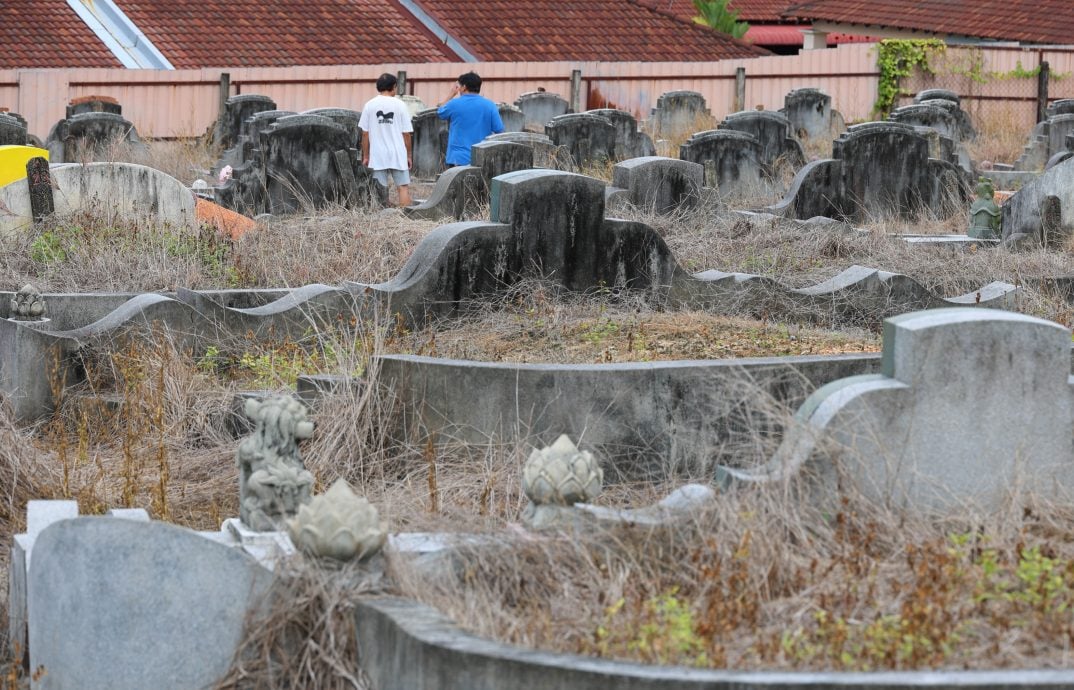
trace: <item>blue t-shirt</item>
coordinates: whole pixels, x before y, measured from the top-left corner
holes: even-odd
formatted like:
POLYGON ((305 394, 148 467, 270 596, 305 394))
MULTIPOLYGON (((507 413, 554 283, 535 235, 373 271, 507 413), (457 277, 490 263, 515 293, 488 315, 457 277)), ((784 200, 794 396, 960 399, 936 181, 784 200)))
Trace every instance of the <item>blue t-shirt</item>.
POLYGON ((471 161, 471 146, 481 141, 490 134, 503 132, 504 128, 497 106, 490 100, 477 94, 466 93, 454 98, 438 108, 438 118, 449 121, 448 145, 445 159, 447 163, 457 165, 469 165, 471 161))

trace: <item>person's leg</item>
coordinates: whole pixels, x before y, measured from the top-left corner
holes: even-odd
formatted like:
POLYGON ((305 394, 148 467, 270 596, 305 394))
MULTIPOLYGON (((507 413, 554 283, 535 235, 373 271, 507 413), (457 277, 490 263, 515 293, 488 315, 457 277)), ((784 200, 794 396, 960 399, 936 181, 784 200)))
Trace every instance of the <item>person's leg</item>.
POLYGON ((385 188, 385 196, 386 198, 389 188, 389 170, 373 170, 372 176, 376 182, 385 188))
POLYGON ((400 206, 405 207, 411 205, 411 199, 409 191, 409 185, 410 179, 408 171, 402 170, 393 170, 392 175, 397 187, 400 206))

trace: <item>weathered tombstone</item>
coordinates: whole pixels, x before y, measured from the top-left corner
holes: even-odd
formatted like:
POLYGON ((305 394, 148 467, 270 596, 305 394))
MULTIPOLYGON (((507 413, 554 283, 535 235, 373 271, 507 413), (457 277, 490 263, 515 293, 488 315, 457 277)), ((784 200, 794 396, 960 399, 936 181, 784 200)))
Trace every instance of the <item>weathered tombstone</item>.
POLYGON ((652 140, 646 133, 638 131, 638 122, 630 113, 620 110, 607 108, 590 110, 586 112, 605 118, 615 127, 616 139, 613 158, 617 160, 624 160, 637 157, 652 156, 655 150, 652 140))
POLYGON ((911 126, 879 123, 869 123, 856 126, 833 143, 833 156, 843 161, 845 198, 856 199, 863 212, 874 217, 886 217, 893 213, 907 212, 913 215, 928 203, 929 195, 926 191, 927 182, 924 175, 929 155, 927 140, 916 133, 911 126))
POLYGON ((1049 117, 1057 115, 1074 114, 1074 99, 1062 99, 1052 102, 1047 110, 1049 117))
POLYGON ((1048 153, 1050 157, 1056 154, 1067 150, 1067 136, 1074 133, 1074 113, 1065 113, 1063 114, 1057 114, 1049 118, 1047 131, 1048 143, 1048 153))
POLYGON ((976 137, 976 132, 968 113, 961 109, 961 98, 955 92, 945 89, 925 89, 917 94, 913 100, 913 104, 921 104, 938 105, 937 101, 953 104, 948 108, 958 124, 958 135, 956 141, 968 141, 976 137))
POLYGON ((420 112, 428 109, 428 105, 419 97, 407 94, 398 95, 398 98, 405 103, 412 118, 420 112))
POLYGON ((109 112, 88 112, 74 115, 70 118, 59 122, 53 128, 46 142, 52 163, 109 160, 113 158, 113 146, 126 145, 136 148, 144 148, 133 124, 118 114, 109 112))
MULTIPOLYGON (((92 163, 88 165, 71 164, 51 167, 49 171, 54 192, 53 199, 56 213, 62 215, 84 211, 135 224, 154 222, 171 225, 174 229, 196 227, 195 200, 191 190, 180 181, 158 170, 145 166, 126 163, 92 163)), ((0 189, 0 202, 11 212, 0 214, 0 232, 18 229, 33 224, 33 216, 29 187, 25 181, 19 180, 0 189)))
POLYGON ((1064 238, 1074 233, 1074 159, 1068 159, 1055 165, 1033 179, 1028 181, 1002 205, 1003 216, 1002 227, 1004 239, 1019 234, 1033 238, 1038 245, 1061 244, 1064 238))
POLYGON ((523 112, 525 119, 525 126, 542 130, 549 121, 558 116, 566 114, 570 111, 569 103, 557 94, 541 91, 525 93, 518 97, 514 104, 523 112))
POLYGON ((949 308, 900 315, 885 321, 882 374, 849 377, 823 386, 807 399, 797 414, 798 425, 790 429, 770 463, 756 472, 722 471, 725 479, 750 483, 786 480, 810 465, 825 501, 833 501, 838 486, 850 487, 875 504, 912 513, 946 512, 951 510, 995 512, 1007 506, 1017 508, 1024 499, 1069 501, 1074 490, 1074 447, 1070 430, 1074 415, 1070 377, 1070 331, 1058 324, 1011 312, 973 308, 949 308), (1004 410, 1005 420, 1001 425, 981 410, 1004 410))
POLYGON ((929 139, 909 125, 892 122, 874 122, 853 126, 833 143, 833 159, 812 162, 798 172, 788 193, 780 203, 770 208, 773 213, 787 214, 800 219, 824 216, 855 222, 893 217, 916 219, 924 212, 943 217, 962 208, 961 201, 965 194, 959 169, 950 162, 930 158, 929 139))
POLYGON ((705 179, 706 186, 717 188, 722 196, 729 197, 755 195, 765 189, 765 182, 770 173, 764 161, 764 151, 759 141, 752 134, 728 129, 698 132, 680 146, 680 159, 704 166, 714 179, 705 179))
POLYGON ((900 107, 892 111, 888 118, 892 121, 917 126, 930 127, 944 136, 954 141, 959 141, 961 137, 958 123, 952 112, 940 106, 922 103, 900 107))
POLYGON ((20 123, 23 128, 28 129, 28 121, 18 113, 14 112, 1 108, 0 109, 0 116, 11 118, 15 120, 20 123))
POLYGON ((350 144, 350 137, 346 129, 324 117, 316 115, 294 115, 281 118, 260 135, 265 168, 265 181, 268 209, 274 214, 293 212, 307 204, 319 209, 327 204, 346 203, 347 192, 337 171, 334 155, 338 150, 352 150, 356 166, 357 153, 350 144))
POLYGON ((947 89, 937 88, 923 90, 917 93, 913 99, 916 104, 928 100, 937 99, 950 101, 960 106, 961 102, 960 96, 953 91, 947 89))
POLYGON ((33 685, 41 690, 78 687, 87 690, 140 690, 146 688, 211 688, 227 672, 242 638, 247 615, 258 608, 272 581, 272 574, 244 551, 215 542, 190 530, 161 522, 146 522, 110 517, 84 517, 56 522, 41 532, 34 543, 28 583, 29 644, 31 668, 44 669, 33 685))
POLYGON ((616 146, 616 129, 609 120, 590 113, 577 113, 557 116, 546 125, 545 132, 555 145, 569 153, 574 164, 579 167, 606 162, 613 159, 616 146))
POLYGON ((533 168, 534 156, 534 149, 526 144, 504 141, 494 141, 487 140, 471 146, 471 165, 481 169, 483 177, 488 181, 497 176, 511 172, 533 168))
MULTIPOLYGON (((234 169, 250 160, 253 153, 260 143, 260 133, 266 130, 280 118, 297 114, 291 111, 271 110, 257 112, 243 122, 234 146, 224 151, 220 159, 213 167, 214 174, 218 174, 225 166, 230 165, 234 169)), ((235 175, 240 175, 236 170, 235 175)))
POLYGON ((266 96, 255 94, 244 94, 230 97, 226 100, 224 116, 218 121, 214 133, 214 141, 225 149, 230 148, 236 144, 243 122, 256 113, 263 111, 276 110, 276 104, 274 100, 266 96))
POLYGON ((711 117, 706 101, 701 93, 690 91, 671 91, 661 95, 651 113, 651 120, 654 132, 664 139, 696 130, 704 126, 711 117))
POLYGON ((26 144, 27 140, 27 130, 25 126, 15 118, 6 113, 0 113, 0 146, 12 145, 17 146, 22 146, 26 144))
POLYGON ((108 96, 89 95, 72 99, 66 108, 66 113, 65 117, 69 119, 76 115, 86 113, 99 112, 114 113, 112 114, 122 115, 122 107, 116 99, 108 96))
POLYGON ((785 103, 781 111, 787 118, 790 124, 790 131, 800 139, 825 139, 831 136, 832 124, 832 118, 831 97, 820 89, 814 88, 801 88, 792 90, 785 95, 785 103))
POLYGON ((753 110, 729 114, 719 125, 719 129, 728 129, 752 134, 762 146, 762 160, 771 168, 781 163, 788 165, 795 170, 806 163, 805 153, 800 143, 792 134, 790 122, 786 116, 778 112, 753 110))
POLYGON ((39 223, 53 214, 55 210, 52 185, 49 163, 44 157, 34 157, 27 162, 26 169, 32 218, 35 223, 39 223))
POLYGON ((1061 251, 1072 233, 1063 226, 1061 203, 1056 195, 1048 195, 1042 201, 1040 213, 1041 221, 1041 233, 1042 245, 1046 248, 1061 251))
POLYGON ((412 150, 413 164, 412 172, 416 178, 433 178, 446 168, 445 160, 447 148, 448 128, 447 121, 439 119, 436 108, 431 108, 420 112, 412 118, 413 132, 412 150))
MULTIPOLYGON (((504 265, 504 276, 519 276, 534 273, 551 278, 571 290, 583 291, 601 286, 641 289, 670 285, 676 264, 666 245, 651 229, 641 224, 604 218, 604 182, 580 175, 550 170, 516 171, 493 179, 491 193, 491 221, 509 225, 512 239, 507 256, 495 261, 504 265)), ((490 260, 500 251, 493 244, 490 260)), ((490 263, 477 265, 487 273, 490 263)))
POLYGON ((498 106, 499 114, 504 127, 504 132, 520 132, 524 130, 526 125, 526 118, 522 110, 515 106, 501 102, 498 106))
POLYGON ((613 185, 627 191, 630 202, 637 208, 652 209, 655 213, 662 214, 693 208, 698 204, 704 180, 704 169, 702 165, 686 161, 654 156, 635 158, 619 163, 613 169, 613 185))
POLYGON ((484 140, 488 142, 504 141, 523 144, 534 150, 534 167, 548 168, 552 167, 556 149, 555 145, 547 135, 533 132, 507 132, 491 135, 484 140))
POLYGON ((360 148, 360 129, 358 124, 362 113, 354 110, 343 108, 318 108, 305 111, 301 114, 307 114, 318 115, 326 117, 344 128, 347 132, 351 140, 350 148, 360 148))

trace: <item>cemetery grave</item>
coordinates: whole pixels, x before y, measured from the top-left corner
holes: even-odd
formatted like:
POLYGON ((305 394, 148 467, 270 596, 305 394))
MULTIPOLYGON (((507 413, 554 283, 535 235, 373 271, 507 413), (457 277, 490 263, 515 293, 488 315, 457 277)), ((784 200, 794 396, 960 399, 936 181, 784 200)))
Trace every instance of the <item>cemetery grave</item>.
MULTIPOLYGON (((265 98, 242 97, 214 135, 229 152, 200 159, 232 166, 231 197, 271 212, 239 237, 223 235, 184 215, 183 183, 159 170, 102 163, 50 170, 60 191, 94 173, 110 191, 134 173, 153 197, 111 209, 58 194, 54 215, 4 230, 0 242, 8 282, 0 290, 0 384, 3 391, 0 515, 9 581, 9 641, 15 670, 25 655, 35 686, 148 687, 169 678, 234 688, 298 684, 314 669, 317 687, 412 688, 433 677, 458 687, 705 687, 774 682, 773 669, 782 683, 869 684, 869 678, 836 673, 886 671, 891 688, 923 683, 919 670, 1062 668, 1067 653, 1074 558, 1069 532, 1071 274, 1065 185, 1068 163, 1058 163, 1005 205, 1005 237, 1018 229, 1020 245, 937 241, 966 231, 969 206, 955 162, 932 156, 935 140, 905 122, 858 124, 836 139, 833 158, 803 165, 787 198, 767 209, 735 206, 713 190, 713 158, 661 159, 616 111, 553 115, 545 136, 520 133, 475 147, 474 165, 440 174, 423 205, 401 212, 383 209, 350 159, 350 111, 330 109, 287 115, 265 98), (570 150, 572 162, 607 159, 603 178, 537 166, 544 144, 570 150), (161 663, 137 644, 98 633, 133 615, 161 663), (251 184, 274 168, 300 172, 312 183, 297 189, 251 184), (878 156, 898 173, 882 183, 854 170, 878 156), (78 601, 94 599, 62 634, 51 634, 78 601), (329 567, 312 555, 328 553, 367 560, 329 567), (98 661, 112 653, 131 659, 122 672, 98 661), (127 592, 117 605, 101 591, 127 592), (146 606, 162 590, 168 605, 146 606)), ((817 127, 808 117, 747 112, 684 137, 685 150, 754 138, 756 172, 789 151, 805 164, 794 130, 817 127)), ((660 100, 654 116, 665 133, 706 115, 704 102, 678 91, 660 100)), ((1064 671, 990 671, 957 682, 998 685, 1066 683, 1064 671)), ((516 102, 523 115, 560 106, 532 93, 516 102)))

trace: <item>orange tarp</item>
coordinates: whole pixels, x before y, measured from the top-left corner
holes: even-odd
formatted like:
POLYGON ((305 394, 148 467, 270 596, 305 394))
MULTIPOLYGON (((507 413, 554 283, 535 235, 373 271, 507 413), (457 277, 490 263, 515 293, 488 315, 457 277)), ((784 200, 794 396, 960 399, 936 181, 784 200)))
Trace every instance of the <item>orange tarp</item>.
POLYGON ((248 217, 201 198, 196 197, 195 213, 197 218, 201 223, 214 226, 220 232, 226 234, 233 239, 237 239, 256 226, 255 221, 248 217))

